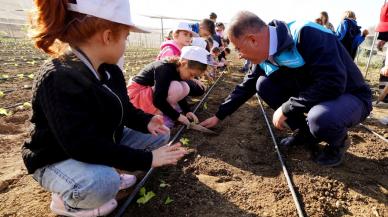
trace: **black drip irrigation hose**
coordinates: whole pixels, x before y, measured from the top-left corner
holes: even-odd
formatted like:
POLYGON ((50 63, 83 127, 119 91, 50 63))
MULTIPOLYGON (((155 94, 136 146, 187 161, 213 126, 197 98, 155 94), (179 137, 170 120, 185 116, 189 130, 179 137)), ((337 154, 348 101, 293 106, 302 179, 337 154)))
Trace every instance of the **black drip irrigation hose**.
POLYGON ((257 95, 256 94, 259 103, 268 128, 272 138, 278 158, 281 164, 284 175, 286 179, 287 184, 292 195, 297 211, 299 217, 303 217, 306 216, 304 211, 301 206, 296 192, 294 188, 294 186, 284 162, 280 151, 274 134, 265 111, 261 100, 259 96, 257 95))
POLYGON ((364 125, 361 123, 359 125, 366 129, 368 131, 376 136, 380 139, 387 143, 388 143, 388 139, 387 139, 383 136, 382 136, 374 131, 368 127, 364 125))
MULTIPOLYGON (((141 188, 142 188, 155 169, 151 168, 146 174, 143 178, 136 186, 124 203, 120 208, 115 217, 122 217, 124 214, 127 208, 132 202, 141 188)), ((215 82, 209 89, 201 100, 201 101, 197 103, 196 107, 194 108, 193 113, 195 113, 207 98, 208 96, 215 86, 223 76, 225 72, 221 72, 221 74, 219 77, 215 82)), ((181 126, 175 135, 170 141, 168 144, 168 146, 172 145, 182 133, 186 128, 186 126, 181 126)))

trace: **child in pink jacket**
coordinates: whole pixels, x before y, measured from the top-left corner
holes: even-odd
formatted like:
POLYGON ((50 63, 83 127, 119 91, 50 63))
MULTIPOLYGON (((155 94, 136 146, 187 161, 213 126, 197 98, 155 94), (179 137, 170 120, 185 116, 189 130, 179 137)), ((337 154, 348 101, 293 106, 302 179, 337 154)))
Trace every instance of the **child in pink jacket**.
POLYGON ((193 37, 198 37, 198 34, 192 31, 188 23, 182 22, 178 24, 178 25, 173 31, 173 39, 162 43, 161 47, 160 48, 161 50, 158 56, 157 55, 157 60, 160 60, 166 57, 176 56, 179 57, 181 53, 181 49, 185 46, 189 46, 191 43, 193 37))

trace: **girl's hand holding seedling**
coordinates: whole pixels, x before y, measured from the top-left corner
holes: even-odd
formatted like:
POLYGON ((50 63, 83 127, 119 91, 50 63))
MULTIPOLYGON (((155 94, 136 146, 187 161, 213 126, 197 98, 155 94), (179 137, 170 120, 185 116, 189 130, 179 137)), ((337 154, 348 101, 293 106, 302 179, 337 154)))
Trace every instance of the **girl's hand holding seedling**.
POLYGON ((186 115, 186 116, 190 121, 191 119, 194 123, 198 123, 199 121, 197 117, 194 113, 190 112, 189 111, 186 115))
POLYGON ((181 114, 180 115, 178 119, 179 122, 187 126, 191 125, 190 124, 190 120, 185 116, 181 114))
POLYGON ((153 158, 151 167, 152 166, 153 168, 158 167, 165 165, 176 165, 179 160, 188 153, 186 149, 181 147, 181 145, 179 142, 171 146, 167 146, 167 145, 152 151, 153 158))

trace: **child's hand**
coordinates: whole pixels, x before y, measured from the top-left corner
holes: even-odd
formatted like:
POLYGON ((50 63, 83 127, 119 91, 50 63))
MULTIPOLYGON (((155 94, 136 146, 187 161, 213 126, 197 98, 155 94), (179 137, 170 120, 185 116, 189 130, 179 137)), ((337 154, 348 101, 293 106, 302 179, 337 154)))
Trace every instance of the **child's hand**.
POLYGON ((193 79, 194 82, 199 86, 200 86, 201 89, 206 90, 206 86, 199 80, 197 79, 193 79))
POLYGON ((151 165, 153 168, 158 167, 165 165, 173 165, 177 164, 178 160, 179 160, 188 153, 186 149, 182 148, 180 143, 177 143, 171 146, 166 146, 168 145, 159 148, 153 151, 152 152, 153 157, 152 161, 152 165, 151 165))
POLYGON ((197 117, 194 113, 190 112, 189 111, 186 115, 187 118, 194 121, 194 123, 198 123, 199 121, 197 117))
POLYGON ((170 131, 168 127, 164 125, 164 121, 162 116, 158 115, 155 115, 148 124, 147 127, 148 131, 153 135, 157 136, 159 134, 168 135, 170 131))
POLYGON ((189 119, 185 116, 181 114, 180 115, 178 119, 179 122, 187 126, 191 125, 190 124, 190 123, 189 119))

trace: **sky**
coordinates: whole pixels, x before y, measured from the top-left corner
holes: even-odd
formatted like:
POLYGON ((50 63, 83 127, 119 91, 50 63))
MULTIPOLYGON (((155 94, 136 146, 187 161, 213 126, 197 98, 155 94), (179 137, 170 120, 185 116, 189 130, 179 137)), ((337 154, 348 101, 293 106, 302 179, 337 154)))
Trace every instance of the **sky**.
MULTIPOLYGON (((161 28, 160 20, 147 18, 139 15, 159 15, 177 17, 193 18, 198 19, 207 18, 210 12, 215 12, 218 16, 217 21, 225 22, 229 22, 230 18, 240 10, 247 10, 256 14, 266 22, 276 19, 285 21, 300 20, 315 20, 319 15, 321 11, 327 11, 329 15, 329 20, 335 27, 339 24, 345 10, 351 10, 355 12, 359 24, 364 28, 374 26, 378 23, 380 11, 384 1, 382 0, 232 0, 193 0, 189 1, 183 0, 134 0, 130 2, 134 21, 143 26, 156 27, 161 28)), ((167 20, 163 23, 167 27, 173 27, 175 23, 167 20)))
MULTIPOLYGON (((131 0, 131 12, 134 22, 139 25, 152 28, 161 28, 161 20, 148 18, 143 15, 178 17, 197 19, 207 18, 210 12, 215 12, 218 16, 218 21, 227 23, 234 14, 241 10, 247 10, 253 12, 266 22, 276 19, 285 21, 300 20, 315 20, 321 11, 327 11, 329 15, 329 19, 335 27, 339 24, 344 11, 351 10, 356 13, 358 24, 364 28, 368 28, 377 24, 379 20, 380 9, 384 2, 383 0, 264 0, 235 0, 233 1, 227 0, 131 0)), ((2 2, 13 2, 18 1, 21 7, 30 9, 32 0, 0 0, 2 2)), ((164 20, 164 26, 166 29, 174 27, 178 21, 164 20)))

